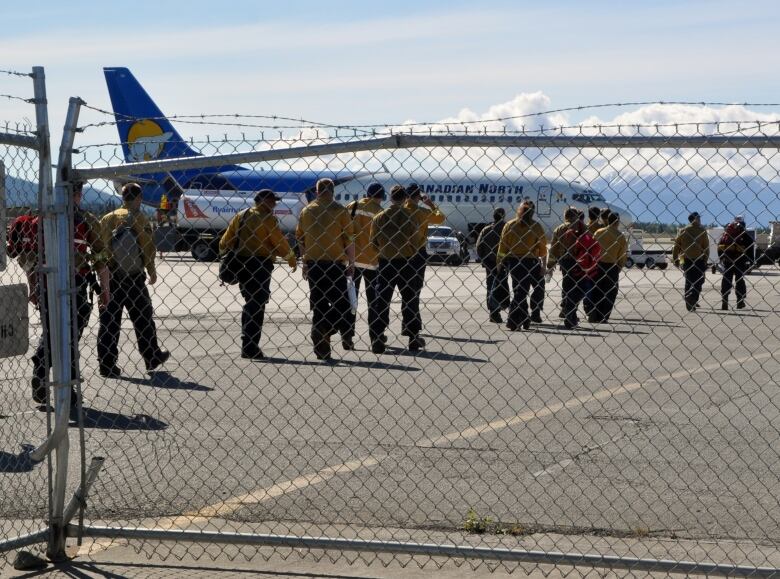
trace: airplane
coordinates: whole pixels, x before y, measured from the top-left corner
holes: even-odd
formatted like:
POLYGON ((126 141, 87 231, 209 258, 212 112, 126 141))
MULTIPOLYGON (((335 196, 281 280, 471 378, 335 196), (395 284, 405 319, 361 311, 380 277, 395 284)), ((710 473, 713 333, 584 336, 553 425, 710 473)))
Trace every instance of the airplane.
MULTIPOLYGON (((258 170, 237 165, 223 165, 217 167, 132 176, 142 185, 144 204, 158 208, 163 192, 177 207, 177 228, 196 260, 205 261, 217 258, 216 243, 234 215, 252 205, 255 192, 263 188, 271 188, 282 198, 274 211, 284 233, 293 234, 301 209, 314 198, 316 181, 324 176, 333 179, 336 185, 335 200, 344 204, 362 197, 368 184, 375 181, 383 184, 387 192, 395 184, 417 183, 447 217, 447 224, 473 243, 481 227, 492 221, 495 208, 503 207, 510 217, 524 200, 532 200, 536 205, 536 216, 548 234, 561 222, 566 207, 573 206, 586 210, 591 205, 608 208, 620 214, 623 225, 629 225, 634 219, 627 209, 606 202, 603 195, 580 183, 538 176, 481 173, 454 175, 450 173, 390 174, 384 169, 374 172, 334 171, 258 170)), ((191 148, 127 68, 112 67, 103 69, 126 162, 146 161, 155 159, 196 156, 201 154, 191 148)))

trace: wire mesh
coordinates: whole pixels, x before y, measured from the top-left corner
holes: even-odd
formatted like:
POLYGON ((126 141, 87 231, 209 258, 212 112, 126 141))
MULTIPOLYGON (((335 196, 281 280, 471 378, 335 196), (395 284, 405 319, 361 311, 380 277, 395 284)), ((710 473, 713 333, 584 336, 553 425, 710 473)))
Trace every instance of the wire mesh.
MULTIPOLYGON (((557 134, 636 137, 636 147, 443 147, 328 155, 206 170, 176 170, 93 182, 83 204, 99 213, 107 253, 121 253, 118 230, 128 222, 145 254, 142 270, 124 274, 112 260, 112 312, 90 322, 81 340, 86 456, 105 455, 108 460, 89 497, 85 531, 107 525, 113 537, 142 528, 165 530, 171 542, 133 539, 134 547, 162 557, 273 556, 441 566, 448 544, 542 554, 530 563, 469 561, 470 565, 567 574, 576 560, 555 558, 561 553, 768 567, 777 567, 777 406, 774 400, 777 339, 777 235, 767 239, 780 206, 777 148, 649 148, 641 139, 651 136, 777 136, 778 124, 769 117, 753 122, 594 126, 558 129, 557 134), (304 537, 433 544, 443 556, 325 549, 305 545, 304 537), (301 538, 299 548, 193 544, 179 530, 301 538), (384 227, 372 214, 389 209, 392 186, 418 183, 434 214, 400 208, 384 227), (612 234, 608 220, 584 234, 574 219, 554 237, 568 207, 610 209, 623 228, 612 234), (345 277, 349 260, 353 236, 361 278, 354 335, 348 326, 350 303, 345 277), (220 284, 218 255, 230 249, 233 238, 245 266, 238 285, 220 284), (118 207, 117 192, 128 181, 140 182, 145 209, 129 217, 118 207), (721 310, 724 272, 746 282, 721 310), (334 179, 333 203, 315 202, 317 180, 334 179), (280 195, 270 218, 267 198, 241 220, 264 187, 280 195), (699 234, 674 240, 698 211, 706 240, 699 234), (510 226, 494 228, 494 245, 486 243, 496 208, 504 208, 510 226), (383 186, 387 199, 373 205, 362 200, 373 181, 383 186), (744 237, 722 239, 738 214, 747 225, 744 237), (533 204, 532 223, 511 220, 529 203, 533 204), (365 242, 389 253, 378 262, 365 242), (385 310, 390 282, 400 290, 385 310), (413 310, 419 295, 421 327, 413 310)), ((365 132, 312 126, 255 141, 231 136, 184 142, 140 119, 132 139, 118 146, 81 146, 73 159, 77 169, 162 158, 185 147, 208 157, 240 152, 360 141, 365 132)), ((125 544, 121 538, 86 539, 80 554, 90 555, 125 544)), ((465 134, 443 124, 396 130, 449 135, 465 134)), ((497 134, 490 124, 475 131, 497 134)))
MULTIPOLYGON (((3 392, 3 403, 0 412, 0 487, 0 536, 4 540, 36 532, 46 527, 47 518, 48 474, 46 465, 36 465, 30 460, 29 453, 47 431, 47 408, 32 404, 31 398, 32 354, 40 340, 41 330, 39 310, 30 304, 28 312, 30 324, 29 331, 29 351, 24 355, 0 359, 0 380, 3 392)), ((17 217, 38 211, 38 184, 39 158, 36 150, 0 145, 0 162, 5 166, 5 198, 7 218, 10 223, 17 217)), ((8 259, 6 271, 0 271, 0 286, 22 285, 27 291, 28 273, 34 270, 34 265, 27 254, 18 259, 8 259)), ((8 554, 0 552, 0 563, 8 554)), ((0 332, 6 332, 8 328, 2 327, 0 332)))

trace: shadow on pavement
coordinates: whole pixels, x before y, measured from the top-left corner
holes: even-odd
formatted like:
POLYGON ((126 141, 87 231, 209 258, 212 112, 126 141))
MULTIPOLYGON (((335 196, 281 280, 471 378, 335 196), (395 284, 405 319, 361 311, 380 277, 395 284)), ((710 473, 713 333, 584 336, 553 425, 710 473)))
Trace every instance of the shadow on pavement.
MULTIPOLYGON (((65 577, 81 579, 92 579, 96 578, 113 579, 165 579, 196 578, 211 579, 215 577, 253 577, 270 579, 281 578, 336 579, 345 576, 325 573, 274 571, 231 567, 224 565, 209 566, 192 563, 167 564, 147 563, 121 563, 70 562, 23 574, 15 575, 15 579, 29 579, 41 577, 65 577)), ((371 577, 361 574, 361 579, 372 579, 371 577)))
MULTIPOLYGON (((157 431, 166 429, 168 427, 167 423, 147 415, 142 414, 131 416, 84 407, 83 410, 84 424, 84 428, 90 428, 120 430, 142 430, 157 431)), ((71 426, 76 426, 75 413, 71 413, 71 426)))
POLYGON ((31 445, 22 444, 22 452, 16 454, 12 454, 4 451, 0 451, 0 472, 11 473, 31 472, 37 463, 33 462, 30 457, 30 452, 35 448, 31 445))
POLYGON ((316 367, 325 365, 335 367, 355 367, 371 369, 388 370, 415 372, 422 371, 418 367, 395 364, 390 364, 379 361, 361 361, 341 359, 335 357, 328 361, 295 360, 284 358, 267 357, 256 362, 259 364, 276 364, 281 365, 314 366, 316 367))
POLYGON ((461 343, 470 343, 488 345, 493 345, 498 344, 502 342, 501 340, 487 340, 472 338, 464 338, 452 336, 444 336, 428 334, 420 334, 422 337, 440 340, 443 340, 461 343))
POLYGON ((390 346, 386 348, 386 354, 402 357, 410 357, 426 359, 438 361, 463 362, 480 363, 488 363, 489 360, 460 355, 450 354, 444 352, 423 350, 415 352, 406 349, 390 346))
POLYGON ((166 371, 153 371, 148 378, 121 377, 121 380, 132 383, 142 385, 147 385, 160 388, 169 389, 178 389, 185 390, 209 392, 214 390, 213 388, 190 381, 183 381, 166 371))

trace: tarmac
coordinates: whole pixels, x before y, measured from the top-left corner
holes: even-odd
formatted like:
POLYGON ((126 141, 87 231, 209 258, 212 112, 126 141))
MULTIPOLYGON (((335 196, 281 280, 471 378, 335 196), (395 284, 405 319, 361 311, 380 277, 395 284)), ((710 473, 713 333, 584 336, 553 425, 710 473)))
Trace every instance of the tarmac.
MULTIPOLYGON (((700 310, 684 311, 679 270, 625 270, 612 322, 564 330, 558 316, 560 273, 549 283, 543 323, 518 333, 487 321, 481 266, 430 266, 423 295, 426 349, 417 355, 406 350, 394 302, 388 352, 378 357, 370 352, 362 302, 356 352, 344 352, 334 338, 334 363, 316 361, 310 346, 307 284, 281 264, 275 269, 262 346, 269 359, 259 362, 239 359, 241 298, 236 287, 219 286, 215 264, 197 263, 185 254, 166 254, 153 293, 161 342, 173 355, 163 369, 146 375, 127 319, 120 344, 122 379, 101 379, 96 370, 96 313, 82 343, 85 457, 107 457, 87 502, 86 524, 97 525, 375 539, 767 566, 780 565, 780 505, 780 438, 777 385, 780 305, 777 268, 763 268, 748 278, 748 309, 720 312, 719 275, 708 274, 700 310)), ((475 577, 488 573, 488 563, 456 565, 453 560, 278 548, 232 547, 183 543, 86 539, 70 567, 56 571, 80 577, 282 576, 475 577)), ((46 517, 46 466, 25 464, 18 449, 42 441, 47 418, 28 401, 30 365, 26 357, 5 360, 4 400, 0 421, 0 533, 9 537, 43 528, 46 517)), ((71 427, 70 495, 79 479, 79 435, 71 427)), ((566 575, 570 567, 529 565, 522 572, 566 575)), ((47 576, 26 574, 1 567, 5 577, 47 576)), ((11 268, 0 279, 6 284, 19 273, 11 268)), ((495 577, 509 570, 501 563, 495 577)))

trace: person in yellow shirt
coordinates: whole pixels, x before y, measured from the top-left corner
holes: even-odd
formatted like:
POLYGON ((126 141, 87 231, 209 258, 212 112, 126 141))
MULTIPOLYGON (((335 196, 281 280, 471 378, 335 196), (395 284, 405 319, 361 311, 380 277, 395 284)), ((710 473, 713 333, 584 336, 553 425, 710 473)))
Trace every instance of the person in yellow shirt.
POLYGON ((533 219, 534 209, 533 203, 526 201, 518 207, 516 218, 507 222, 502 231, 498 249, 498 259, 499 267, 507 269, 512 279, 513 296, 507 321, 507 329, 514 331, 521 328, 529 330, 531 321, 540 324, 544 298, 544 280, 545 270, 544 261, 547 255, 547 240, 542 225, 533 219), (529 292, 530 294, 531 315, 529 318, 528 301, 529 292))
POLYGON ((283 234, 273 213, 275 205, 280 199, 271 189, 264 189, 257 192, 254 198, 255 206, 238 214, 232 219, 219 244, 220 253, 224 253, 235 247, 243 265, 238 275, 240 292, 245 301, 241 319, 241 357, 247 359, 263 359, 264 355, 259 346, 264 318, 265 307, 270 297, 270 283, 274 266, 274 258, 278 256, 286 260, 294 273, 297 266, 296 258, 283 234))
POLYGON ((594 237, 602 249, 598 263, 590 298, 593 305, 588 317, 589 321, 593 323, 604 323, 608 322, 614 307, 619 287, 619 275, 627 260, 627 239, 619 229, 619 214, 609 211, 607 215, 608 225, 596 231, 594 237))
MULTIPOLYGON (((370 242, 371 225, 374 217, 383 210, 381 204, 385 196, 385 188, 379 183, 373 182, 366 188, 366 196, 362 199, 354 201, 346 206, 352 222, 355 247, 355 270, 353 278, 356 294, 359 295, 362 280, 365 280, 365 291, 367 300, 370 305, 375 299, 375 281, 378 264, 378 253, 376 249, 370 242)), ((354 342, 356 318, 356 314, 350 310, 347 315, 349 328, 342 338, 342 345, 345 350, 354 350, 354 342)))
MULTIPOLYGON (((564 221, 553 230, 549 253, 547 263, 547 270, 554 270, 560 261, 562 271, 565 271, 571 267, 570 247, 571 237, 566 235, 574 223, 580 218, 581 212, 575 206, 570 206, 564 210, 564 221)), ((564 318, 565 314, 563 307, 565 300, 565 291, 564 291, 559 318, 564 318)))
MULTIPOLYGON (((415 274, 412 283, 418 294, 423 290, 428 256, 426 248, 427 244, 428 225, 442 225, 445 221, 445 216, 428 196, 423 195, 421 187, 416 183, 411 183, 406 188, 407 200, 405 205, 411 213, 413 219, 418 225, 418 231, 412 240, 417 252, 410 265, 412 270, 415 274), (420 203, 426 206, 420 208, 420 203)), ((402 335, 412 338, 409 327, 423 326, 417 307, 416 319, 412 320, 404 317, 412 312, 411 308, 403 311, 403 326, 402 335)), ((425 340, 417 335, 416 341, 424 346, 425 340)))
POLYGON ((699 212, 693 212, 688 217, 689 225, 681 229, 675 240, 672 255, 673 262, 676 267, 682 267, 685 279, 684 292, 684 299, 687 311, 695 311, 698 306, 699 299, 705 278, 709 255, 709 237, 706 229, 702 227, 699 212))
POLYGON ((349 332, 348 318, 350 303, 347 291, 347 276, 353 276, 355 268, 355 248, 353 240, 353 228, 350 216, 345 207, 335 201, 333 197, 335 186, 333 179, 323 178, 316 183, 317 198, 306 206, 301 212, 296 231, 296 236, 303 260, 302 272, 310 287, 310 306, 313 312, 311 335, 317 359, 331 360, 330 336, 337 332, 343 336, 349 332))
POLYGON ((121 370, 116 366, 122 314, 126 308, 133 324, 140 352, 145 362, 147 371, 153 371, 170 357, 169 351, 159 348, 153 316, 154 312, 149 292, 145 284, 154 285, 157 280, 155 264, 156 249, 150 222, 141 210, 142 188, 138 183, 127 183, 121 189, 122 207, 104 216, 100 221, 110 276, 111 300, 101 312, 98 340, 99 373, 105 377, 115 378, 121 376, 121 370))
POLYGON ((421 224, 415 217, 412 209, 405 205, 407 194, 403 186, 395 184, 390 193, 391 205, 375 217, 372 222, 370 240, 378 254, 378 269, 375 283, 376 295, 369 309, 369 335, 374 353, 379 354, 384 353, 386 346, 383 337, 389 323, 390 302, 397 286, 401 295, 402 334, 409 336, 409 351, 419 351, 425 346, 419 335, 423 325, 419 311, 420 289, 418 282, 418 269, 419 249, 416 239, 421 224))

